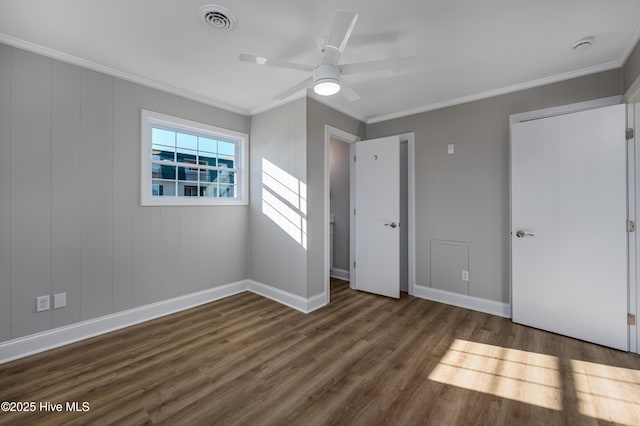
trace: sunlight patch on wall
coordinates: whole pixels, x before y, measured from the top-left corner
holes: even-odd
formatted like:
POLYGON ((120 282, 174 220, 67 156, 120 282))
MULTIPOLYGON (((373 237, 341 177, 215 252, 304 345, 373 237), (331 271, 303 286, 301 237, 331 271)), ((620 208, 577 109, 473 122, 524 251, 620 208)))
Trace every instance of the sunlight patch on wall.
POLYGON ((307 246, 307 223, 306 219, 307 207, 307 195, 306 184, 302 182, 264 158, 262 158, 262 212, 306 250, 307 246))
POLYGON ((577 360, 571 360, 571 364, 580 413, 587 416, 618 424, 633 425, 640 425, 640 371, 631 369, 577 360))
POLYGON ((457 339, 456 339, 429 376, 430 380, 526 403, 554 410, 562 410, 561 385, 557 357, 548 355, 457 339))

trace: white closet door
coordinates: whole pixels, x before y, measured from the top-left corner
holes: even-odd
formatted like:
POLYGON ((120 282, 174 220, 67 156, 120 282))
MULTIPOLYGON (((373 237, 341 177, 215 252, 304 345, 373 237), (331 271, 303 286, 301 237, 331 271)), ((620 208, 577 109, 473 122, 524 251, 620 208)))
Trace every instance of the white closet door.
POLYGON ((513 320, 519 323, 623 350, 628 350, 627 301, 627 235, 626 230, 627 208, 626 147, 625 129, 626 119, 626 105, 617 105, 580 112, 513 124, 511 130, 512 286, 513 320))

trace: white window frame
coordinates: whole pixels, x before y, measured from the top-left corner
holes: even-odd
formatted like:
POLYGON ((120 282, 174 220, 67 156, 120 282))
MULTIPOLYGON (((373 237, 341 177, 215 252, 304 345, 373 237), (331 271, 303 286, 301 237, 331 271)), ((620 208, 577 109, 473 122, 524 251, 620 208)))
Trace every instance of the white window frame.
POLYGON ((222 128, 169 115, 141 109, 141 206, 205 206, 228 205, 247 205, 249 189, 248 162, 248 135, 244 133, 222 128), (238 151, 236 159, 237 169, 236 198, 216 197, 152 196, 152 130, 153 125, 171 129, 178 132, 182 131, 192 134, 196 134, 208 137, 230 139, 237 142, 238 151))

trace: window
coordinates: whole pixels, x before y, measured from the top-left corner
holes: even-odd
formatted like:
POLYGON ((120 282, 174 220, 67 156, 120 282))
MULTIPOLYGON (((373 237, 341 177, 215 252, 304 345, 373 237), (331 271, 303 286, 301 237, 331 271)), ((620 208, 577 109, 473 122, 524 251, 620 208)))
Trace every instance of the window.
POLYGON ((145 206, 158 205, 230 205, 247 204, 248 185, 247 168, 248 135, 151 111, 142 110, 141 204, 145 206))

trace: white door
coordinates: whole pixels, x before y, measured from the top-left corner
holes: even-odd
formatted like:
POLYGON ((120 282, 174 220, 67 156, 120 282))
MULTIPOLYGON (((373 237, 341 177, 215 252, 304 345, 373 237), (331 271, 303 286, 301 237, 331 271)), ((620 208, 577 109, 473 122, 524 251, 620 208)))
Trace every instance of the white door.
POLYGON ((627 243, 626 222, 627 216, 626 141, 625 137, 626 105, 616 105, 511 125, 512 297, 513 321, 523 324, 623 350, 628 349, 627 302, 627 243))
POLYGON ((400 236, 399 227, 408 225, 400 223, 400 141, 399 136, 356 142, 354 148, 356 158, 354 163, 355 183, 355 213, 354 217, 355 233, 355 289, 396 298, 400 296, 400 236))

